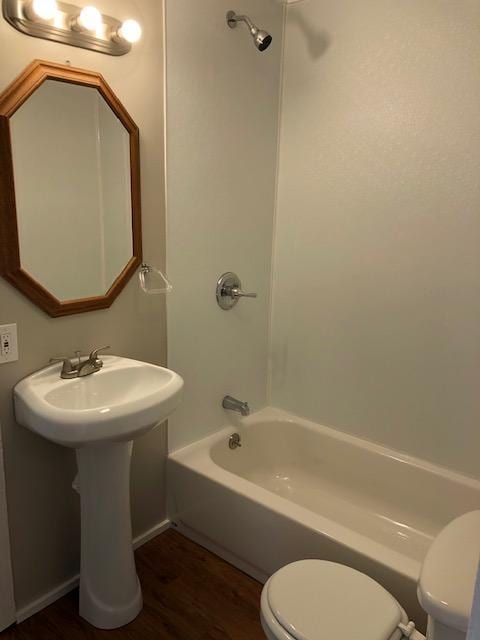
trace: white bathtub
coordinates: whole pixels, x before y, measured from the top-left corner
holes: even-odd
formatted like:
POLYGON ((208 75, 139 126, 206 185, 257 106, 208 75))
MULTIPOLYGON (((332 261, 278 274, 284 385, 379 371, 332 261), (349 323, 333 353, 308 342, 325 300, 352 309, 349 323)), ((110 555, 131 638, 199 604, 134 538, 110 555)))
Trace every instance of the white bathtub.
POLYGON ((273 409, 267 408, 169 456, 168 467, 170 492, 169 507, 171 520, 182 532, 262 581, 287 562, 310 557, 322 558, 347 564, 365 572, 380 582, 395 595, 411 617, 422 625, 426 619, 416 600, 416 583, 424 555, 432 539, 443 526, 460 514, 480 507, 480 482, 428 463, 273 409), (242 447, 235 450, 228 449, 228 438, 235 430, 242 436, 242 447))

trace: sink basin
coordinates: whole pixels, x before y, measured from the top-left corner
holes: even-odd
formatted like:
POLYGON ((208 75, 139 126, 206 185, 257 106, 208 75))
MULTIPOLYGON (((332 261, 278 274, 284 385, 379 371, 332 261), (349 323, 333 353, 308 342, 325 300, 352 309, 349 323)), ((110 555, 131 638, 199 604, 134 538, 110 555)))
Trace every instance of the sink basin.
POLYGON ((182 377, 172 371, 158 366, 117 356, 104 356, 104 368, 88 376, 72 379, 60 379, 61 365, 55 364, 32 374, 18 383, 13 391, 17 422, 49 440, 61 445, 76 448, 81 508, 81 553, 79 613, 93 625, 105 629, 112 629, 125 625, 135 618, 142 609, 142 594, 135 567, 133 551, 130 506, 130 467, 133 439, 153 428, 165 420, 180 402, 183 383, 182 377))
POLYGON ((180 402, 183 380, 179 375, 167 369, 151 364, 116 356, 103 356, 104 367, 99 371, 86 377, 67 380, 60 378, 61 364, 52 365, 29 376, 17 384, 14 390, 16 416, 19 423, 46 438, 62 445, 75 448, 104 441, 114 441, 131 440, 165 420, 180 402))

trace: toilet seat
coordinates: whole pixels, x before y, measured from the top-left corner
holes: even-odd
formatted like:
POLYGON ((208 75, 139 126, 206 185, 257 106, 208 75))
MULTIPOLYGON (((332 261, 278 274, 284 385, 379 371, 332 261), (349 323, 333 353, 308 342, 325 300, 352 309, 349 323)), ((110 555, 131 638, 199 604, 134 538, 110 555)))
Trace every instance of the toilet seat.
POLYGON ((274 574, 266 583, 262 592, 262 623, 268 638, 272 640, 381 640, 397 640, 403 636, 397 625, 408 622, 406 614, 390 593, 369 577, 349 567, 335 563, 318 560, 304 560, 287 565, 274 574))

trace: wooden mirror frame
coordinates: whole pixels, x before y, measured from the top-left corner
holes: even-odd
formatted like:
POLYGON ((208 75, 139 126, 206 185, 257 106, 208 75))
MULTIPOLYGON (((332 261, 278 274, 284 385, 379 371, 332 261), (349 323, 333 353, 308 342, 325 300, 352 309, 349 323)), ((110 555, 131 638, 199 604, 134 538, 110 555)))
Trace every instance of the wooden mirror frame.
POLYGON ((139 137, 139 131, 137 126, 101 75, 98 73, 39 60, 35 60, 25 70, 0 96, 0 275, 2 276, 52 317, 62 316, 107 308, 111 305, 141 263, 142 254, 139 137), (131 202, 132 210, 132 236, 133 242, 131 258, 105 295, 86 298, 61 301, 54 296, 28 273, 22 269, 20 254, 14 178, 14 173, 9 120, 42 83, 49 79, 96 88, 130 135, 131 202))

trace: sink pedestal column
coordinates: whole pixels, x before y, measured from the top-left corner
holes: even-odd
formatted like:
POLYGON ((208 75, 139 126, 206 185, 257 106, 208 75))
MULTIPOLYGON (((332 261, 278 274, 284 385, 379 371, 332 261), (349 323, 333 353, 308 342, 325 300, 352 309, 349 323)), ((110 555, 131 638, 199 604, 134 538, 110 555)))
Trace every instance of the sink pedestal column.
POLYGON ((142 594, 136 571, 133 552, 130 504, 130 469, 132 442, 110 443, 86 446, 76 450, 81 500, 81 561, 79 614, 93 625, 105 629, 112 629, 125 625, 136 617, 142 608, 142 594))

